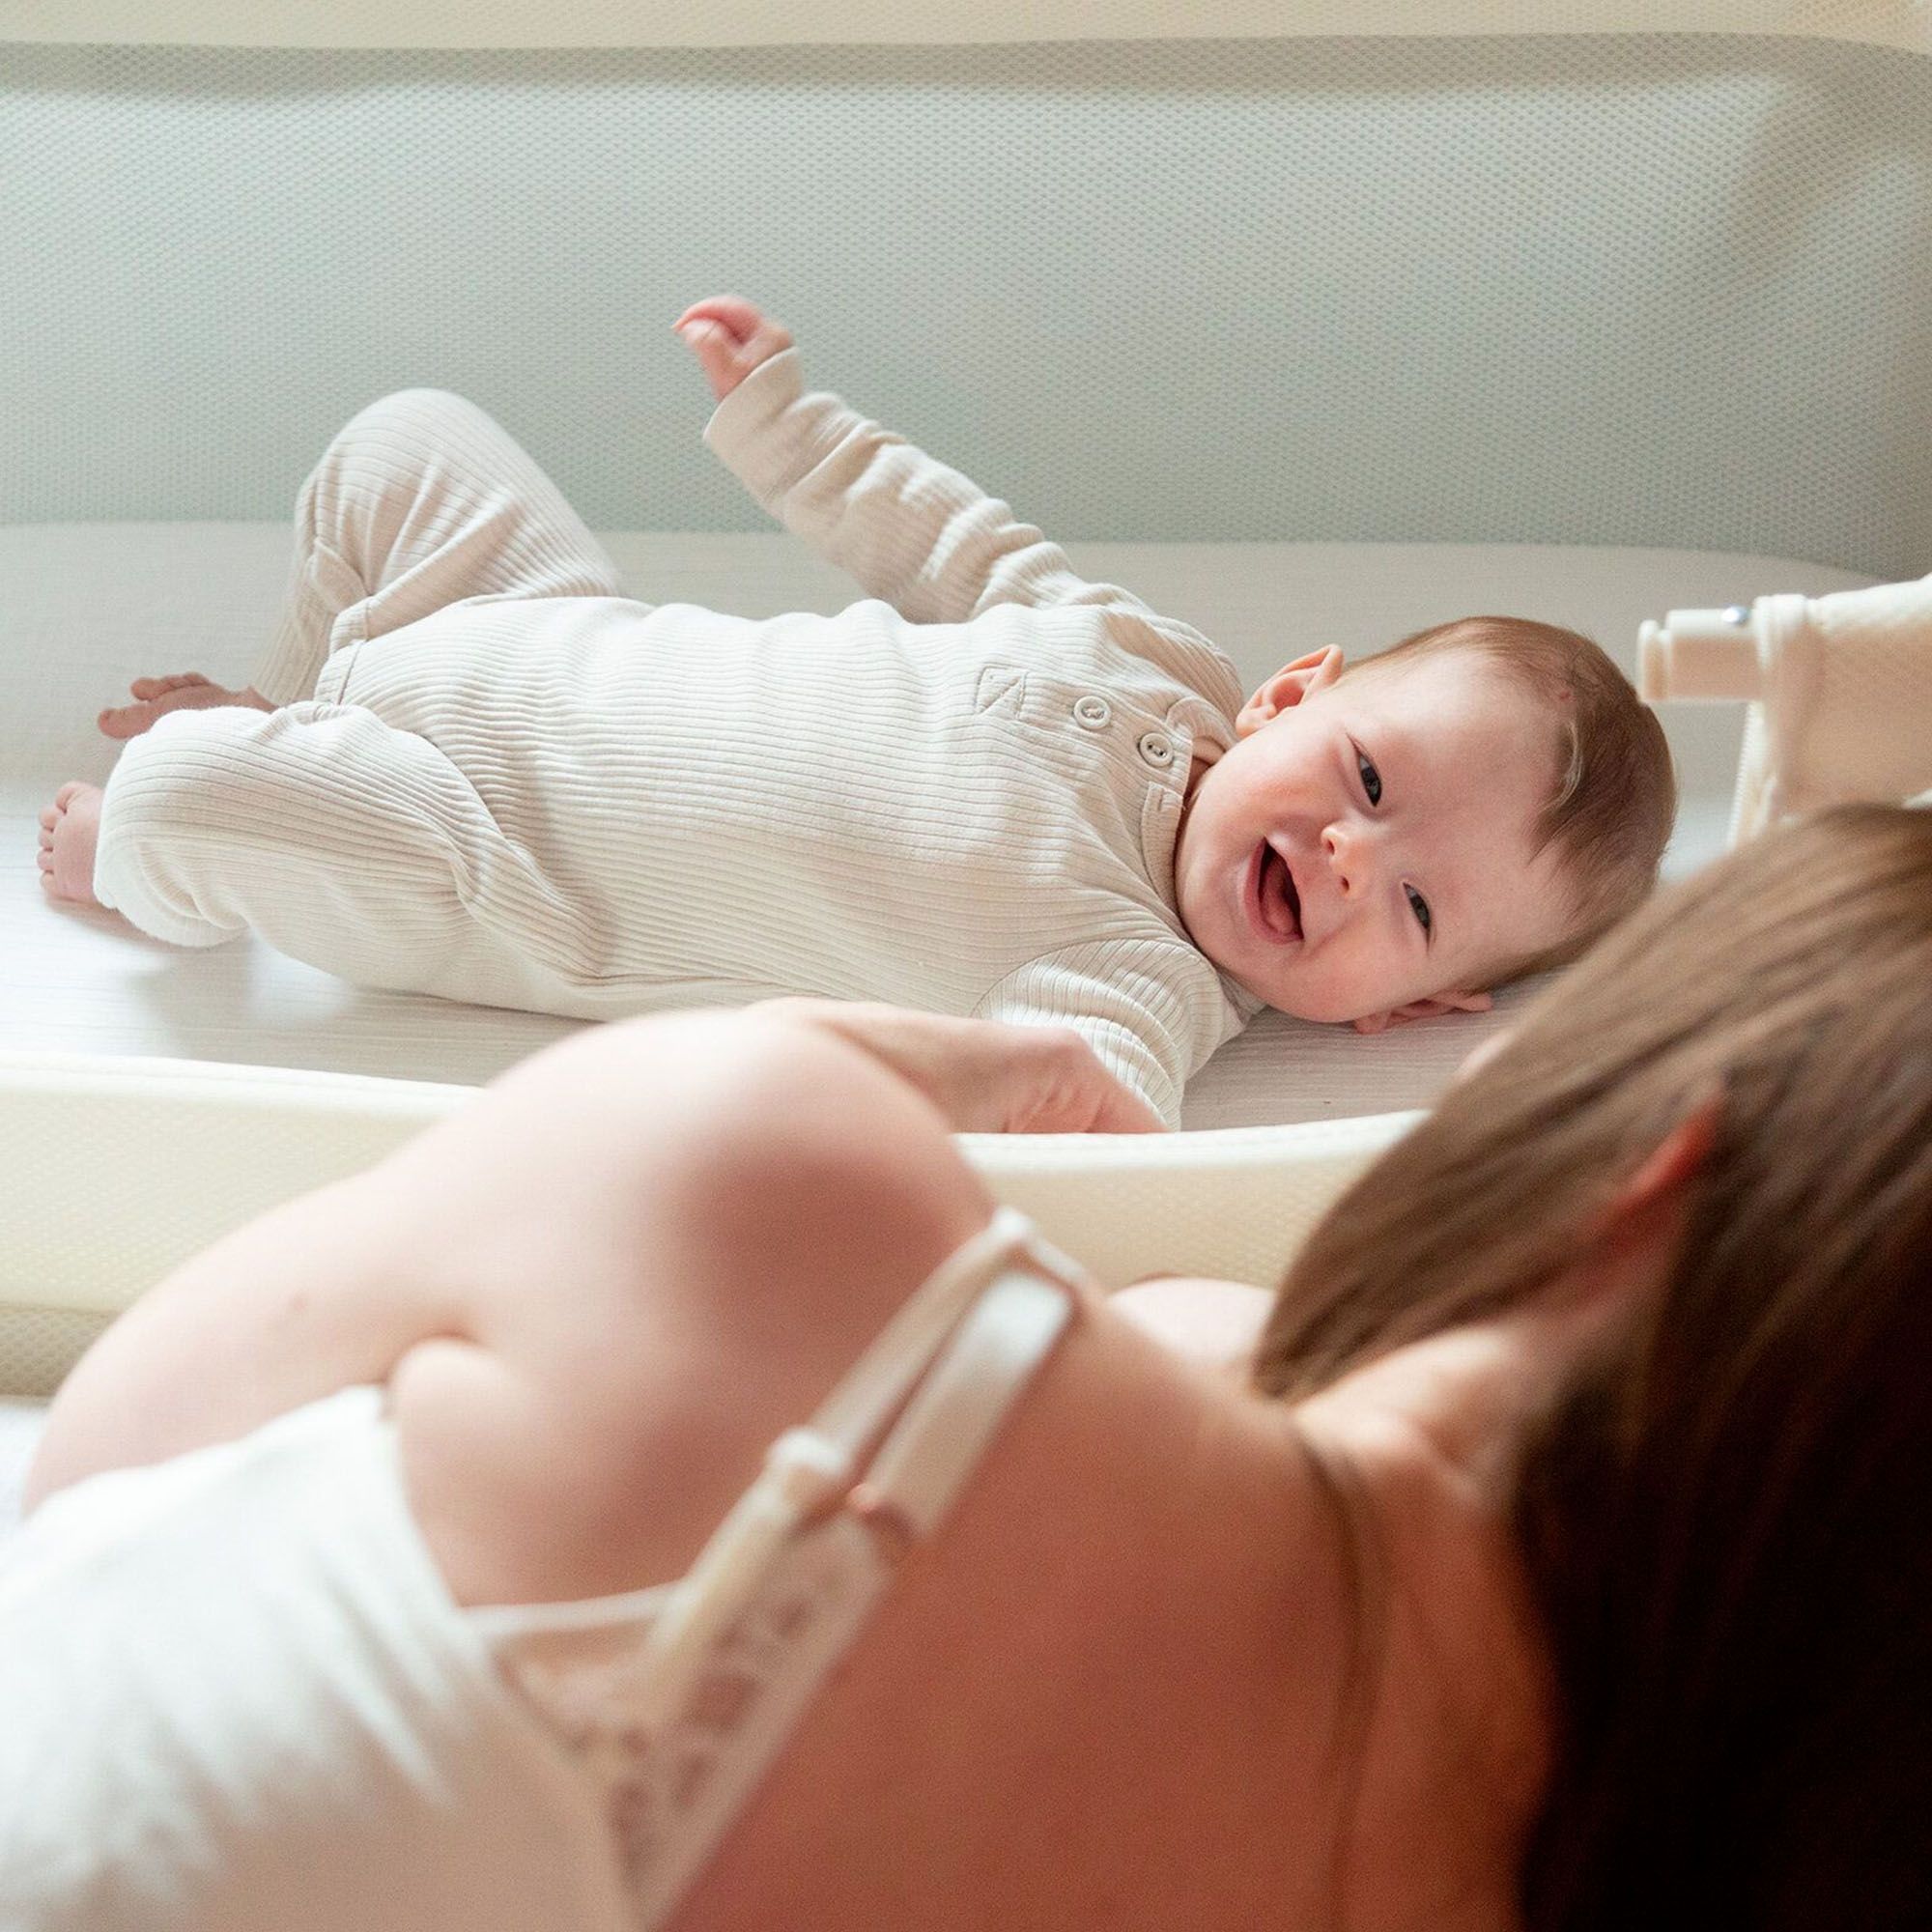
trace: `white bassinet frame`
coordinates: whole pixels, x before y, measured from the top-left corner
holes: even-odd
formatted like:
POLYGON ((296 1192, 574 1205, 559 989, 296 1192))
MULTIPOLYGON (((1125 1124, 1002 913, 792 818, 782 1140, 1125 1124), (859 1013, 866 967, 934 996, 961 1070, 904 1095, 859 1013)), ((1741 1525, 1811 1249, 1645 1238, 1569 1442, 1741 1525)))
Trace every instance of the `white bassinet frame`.
POLYGON ((516 0, 418 0, 404 10, 378 0, 176 0, 163 11, 148 0, 0 0, 0 41, 313 47, 491 47, 731 46, 818 43, 970 43, 1111 40, 1675 33, 1788 37, 1932 53, 1932 11, 1919 0, 1195 0, 1179 11, 1164 0, 930 0, 916 10, 886 0, 690 0, 675 10, 639 9, 628 0, 558 0, 537 12, 516 0))
MULTIPOLYGON (((420 1055, 420 1013, 381 997, 347 1009, 328 989, 234 949, 208 983, 228 1004, 184 998, 176 962, 39 901, 31 868, 32 816, 60 779, 97 776, 105 752, 87 730, 94 707, 134 672, 188 668, 236 674, 278 582, 284 537, 273 525, 49 522, 0 529, 0 713, 11 735, 1 766, 8 937, 0 967, 0 1134, 7 1148, 0 1234, 0 1389, 44 1390, 86 1334, 188 1252, 253 1212, 373 1158, 562 1026, 491 1014, 420 1055), (159 561, 170 554, 204 563, 192 600, 159 561)), ((607 0, 565 0, 538 14, 505 0, 427 0, 406 11, 362 0, 181 0, 161 22, 142 0, 0 0, 0 62, 24 45, 314 48, 720 47, 1122 40, 1688 35, 1838 44, 1876 61, 1932 54, 1932 6, 1879 0, 1687 0, 1655 5, 1472 0, 1276 3, 1208 0, 1181 15, 1152 0, 944 0, 913 12, 884 0, 696 0, 671 17, 607 0)), ((1154 1144, 975 1143, 969 1149, 1001 1192, 1111 1282, 1158 1267, 1271 1280, 1321 1206, 1412 1117, 1492 1023, 1448 1024, 1349 1047, 1377 1077, 1312 1087, 1301 1122, 1247 1126, 1245 1074, 1208 1071, 1197 1134, 1154 1144)), ((1077 561, 1203 623, 1258 675, 1279 661, 1279 610, 1294 608, 1314 639, 1356 647, 1463 609, 1520 608, 1592 631, 1633 665, 1637 623, 1670 607, 1722 606, 1773 590, 1818 595, 1873 582, 1871 575, 1810 557, 1572 545, 1074 544, 1077 561), (1235 573, 1263 591, 1228 595, 1235 573)), ((844 594, 772 537, 711 534, 676 539, 617 533, 611 548, 655 590, 756 611, 746 583, 785 584, 782 601, 829 602, 844 594)), ((1673 867, 1684 870, 1721 844, 1741 716, 1671 721, 1690 802, 1673 867)))

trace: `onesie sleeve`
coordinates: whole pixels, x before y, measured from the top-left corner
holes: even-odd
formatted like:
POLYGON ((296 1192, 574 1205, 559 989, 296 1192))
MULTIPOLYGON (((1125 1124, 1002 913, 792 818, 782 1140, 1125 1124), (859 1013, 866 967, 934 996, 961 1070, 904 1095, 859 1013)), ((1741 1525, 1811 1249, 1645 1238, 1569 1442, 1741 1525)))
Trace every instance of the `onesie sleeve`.
POLYGON ((1032 960, 1004 979, 977 1006, 972 1016, 1013 1023, 1070 1026, 1082 1035, 1109 1071, 1150 1103, 1169 1129, 1179 1128, 1184 1082, 1240 1024, 1219 992, 1216 978, 1197 953, 1180 942, 1103 941, 1074 947, 1032 960))
POLYGON ((1086 582, 1073 571, 1064 551, 967 479, 825 392, 803 393, 798 351, 786 350, 759 364, 720 405, 704 431, 705 440, 769 513, 914 623, 962 623, 998 605, 1112 607, 1159 623, 1144 603, 1117 585, 1086 582))

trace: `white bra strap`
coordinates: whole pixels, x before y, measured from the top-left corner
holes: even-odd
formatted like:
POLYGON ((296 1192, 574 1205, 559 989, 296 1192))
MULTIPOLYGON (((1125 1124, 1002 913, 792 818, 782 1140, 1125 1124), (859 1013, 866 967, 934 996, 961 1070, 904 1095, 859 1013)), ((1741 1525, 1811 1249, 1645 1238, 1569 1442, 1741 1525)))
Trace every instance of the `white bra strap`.
POLYGON ((1005 1296, 984 1340, 973 1343, 969 1365, 933 1401, 944 1405, 946 1425, 967 1432, 957 1453, 935 1440, 920 1446, 935 1422, 914 1420, 915 1402, 884 1445, 895 1449, 890 1467, 879 1469, 907 1492, 885 1495, 878 1482, 866 1486, 916 1531, 929 1525, 966 1476, 1013 1397, 1071 1314, 1075 1265, 1042 1242, 1024 1216, 1005 1208, 940 1264, 878 1335, 807 1427, 788 1430, 772 1444, 761 1472, 723 1520, 686 1576, 671 1588, 639 1651, 640 1678, 649 1686, 639 1718, 654 1722, 678 1707, 712 1643, 756 1593, 780 1549, 806 1522, 843 1503, 857 1479, 860 1455, 928 1372, 967 1310, 1004 1276, 1036 1293, 1005 1296), (1058 1288, 1028 1278, 1014 1264, 1024 1256, 1026 1267, 1066 1284, 1058 1288), (1040 1294, 1057 1303, 1057 1320, 1033 1305, 1040 1294), (992 1385, 977 1387, 994 1362, 992 1385))
POLYGON ((963 1312, 993 1279, 1009 1267, 1015 1255, 1037 1243, 1030 1222, 1012 1208, 1000 1208, 984 1227, 955 1249, 898 1309, 820 1406, 808 1428, 816 1438, 838 1445, 854 1457, 874 1437, 924 1374, 963 1312))
POLYGON ((863 1516, 879 1517, 910 1536, 930 1534, 978 1463, 1014 1402, 1071 1317, 1072 1305, 1065 1290, 1025 1273, 1004 1275, 985 1291, 959 1325, 934 1369, 910 1401, 871 1463, 852 1504, 863 1516))
MULTIPOLYGON (((930 1533, 973 1470, 1001 1422, 1072 1316, 1073 1302, 1064 1286, 1013 1271, 984 1289, 895 1424, 864 1481, 848 1494, 845 1508, 794 1533, 782 1549, 765 1548, 762 1568, 734 1615, 740 1633, 757 1631, 759 1592, 776 1577, 810 1594, 812 1615, 787 1625, 780 1659, 760 1673, 725 1746, 711 1756, 675 1831, 638 1889, 639 1926, 660 1926, 712 1853, 889 1586, 892 1571, 905 1540, 930 1533)), ((701 1670, 710 1654, 679 1652, 681 1665, 701 1670)), ((679 1703, 691 1694, 687 1677, 679 1703)))

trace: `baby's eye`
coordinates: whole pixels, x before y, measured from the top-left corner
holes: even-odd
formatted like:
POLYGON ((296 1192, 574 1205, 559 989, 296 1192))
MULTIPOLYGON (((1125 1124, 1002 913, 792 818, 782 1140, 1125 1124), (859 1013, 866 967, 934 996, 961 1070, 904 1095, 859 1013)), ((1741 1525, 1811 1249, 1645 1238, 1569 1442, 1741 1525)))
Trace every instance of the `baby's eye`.
POLYGON ((1358 768, 1368 802, 1372 808, 1378 805, 1382 790, 1379 775, 1374 763, 1357 748, 1356 753, 1358 768))
POLYGON ((1405 885, 1404 889, 1410 907, 1425 933, 1432 929, 1433 917, 1426 899, 1411 887, 1405 885))

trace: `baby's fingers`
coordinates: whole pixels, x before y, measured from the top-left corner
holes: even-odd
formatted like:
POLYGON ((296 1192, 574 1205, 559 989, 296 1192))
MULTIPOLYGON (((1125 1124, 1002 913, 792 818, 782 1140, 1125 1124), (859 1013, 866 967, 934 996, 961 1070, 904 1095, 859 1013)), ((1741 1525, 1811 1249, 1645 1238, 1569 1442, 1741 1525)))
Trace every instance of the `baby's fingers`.
POLYGON ((728 295, 706 298, 690 306, 672 326, 681 333, 687 324, 696 321, 713 323, 724 330, 735 342, 742 343, 750 340, 766 320, 759 308, 746 298, 728 295))
POLYGON ((1017 1077, 1002 1130, 1009 1132, 1047 1133, 1159 1133, 1165 1124, 1151 1105, 1108 1071, 1084 1037, 1067 1027, 1009 1027, 1003 1030, 1014 1044, 1012 1065, 1017 1077))
POLYGON ((716 397, 721 400, 729 393, 743 375, 737 347, 722 327, 706 319, 680 322, 676 330, 696 356, 716 397))
POLYGON ((698 358, 715 394, 721 401, 755 367, 792 345, 790 332, 741 297, 715 297, 691 306, 672 327, 698 358))

